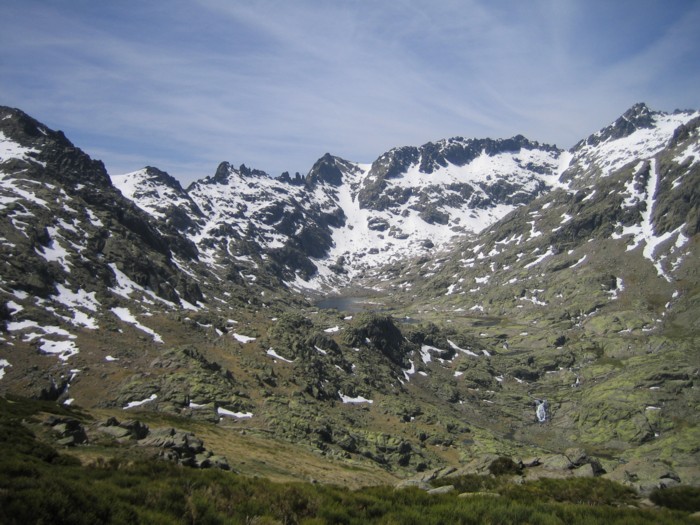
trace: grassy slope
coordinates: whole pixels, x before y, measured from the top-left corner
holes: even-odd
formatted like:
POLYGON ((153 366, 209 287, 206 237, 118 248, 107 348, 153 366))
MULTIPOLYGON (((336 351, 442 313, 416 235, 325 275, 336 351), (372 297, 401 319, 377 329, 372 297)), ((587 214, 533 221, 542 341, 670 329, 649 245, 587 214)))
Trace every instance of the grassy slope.
MULTIPOLYGON (((88 524, 107 523, 427 523, 647 523, 668 524, 691 523, 687 501, 697 502, 698 494, 682 494, 686 511, 646 510, 626 507, 637 500, 629 489, 605 480, 590 479, 568 480, 548 480, 512 486, 505 478, 455 479, 458 490, 445 495, 430 495, 417 489, 395 490, 388 485, 352 490, 334 485, 299 483, 282 483, 220 471, 198 471, 155 461, 115 459, 96 462, 84 467, 74 457, 61 454, 35 437, 27 427, 45 411, 85 418, 88 414, 58 408, 51 404, 15 399, 9 401, 1 398, 0 437, 4 451, 0 458, 0 522, 9 524, 20 523, 88 524), (471 497, 457 497, 460 491, 473 493, 471 497)), ((252 441, 244 452, 251 453, 256 447, 252 441)), ((665 502, 672 505, 679 504, 667 495, 665 502)))

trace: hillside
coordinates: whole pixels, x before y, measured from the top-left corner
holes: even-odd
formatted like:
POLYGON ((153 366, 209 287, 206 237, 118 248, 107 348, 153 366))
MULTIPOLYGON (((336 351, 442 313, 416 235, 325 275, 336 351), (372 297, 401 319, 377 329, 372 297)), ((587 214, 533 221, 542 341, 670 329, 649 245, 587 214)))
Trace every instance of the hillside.
MULTIPOLYGON (((112 177, 64 136, 16 109, 0 108, 1 320, 0 391, 81 408, 95 420, 82 422, 88 444, 80 454, 112 456, 126 441, 136 447, 152 438, 110 429, 109 419, 146 421, 155 433, 159 427, 190 428, 238 471, 284 479, 309 477, 353 485, 417 476, 447 467, 466 473, 483 472, 501 455, 523 463, 526 477, 605 476, 647 492, 655 487, 698 483, 698 449, 698 253, 700 152, 698 112, 661 113, 638 103, 613 123, 565 151, 518 136, 502 140, 457 138, 389 150, 370 164, 359 164, 326 154, 304 175, 273 177, 254 169, 222 162, 214 174, 183 188, 174 177, 153 167, 112 177), (295 471, 294 451, 317 460, 310 472, 295 471), (335 296, 341 309, 318 308, 312 301, 335 296), (256 459, 254 466, 231 447, 234 442, 256 459)), ((185 464, 194 462, 172 447, 160 455, 185 464)))

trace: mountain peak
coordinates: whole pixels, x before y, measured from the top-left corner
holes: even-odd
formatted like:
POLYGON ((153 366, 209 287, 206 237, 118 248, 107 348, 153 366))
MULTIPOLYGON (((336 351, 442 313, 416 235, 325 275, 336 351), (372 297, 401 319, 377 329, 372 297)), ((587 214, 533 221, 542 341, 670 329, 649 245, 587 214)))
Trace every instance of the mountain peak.
POLYGON ((635 129, 644 128, 649 128, 653 126, 653 113, 645 103, 641 102, 635 104, 623 114, 621 118, 633 125, 635 129))
POLYGON ((334 186, 338 186, 342 184, 342 172, 336 162, 336 158, 329 153, 326 153, 313 165, 306 179, 307 186, 312 186, 319 182, 325 182, 334 186))
POLYGON ((611 124, 592 134, 578 143, 570 150, 571 160, 561 177, 561 181, 573 182, 577 187, 588 187, 602 177, 606 177, 634 160, 650 160, 660 151, 668 146, 676 130, 698 116, 698 112, 689 111, 670 113, 651 110, 645 103, 636 103, 611 124))
POLYGON ((11 147, 5 152, 0 151, 0 162, 11 160, 14 165, 7 168, 10 172, 21 173, 35 179, 51 180, 67 184, 71 188, 88 183, 100 187, 110 186, 111 182, 102 161, 92 159, 68 140, 62 131, 54 131, 19 109, 0 106, 0 132, 6 144, 14 143, 16 147, 11 147))
POLYGON ((229 162, 225 161, 220 163, 212 179, 213 182, 224 184, 227 182, 229 175, 233 168, 229 162))
POLYGON ((180 192, 184 191, 179 181, 168 173, 159 169, 155 167, 150 166, 146 166, 144 169, 145 173, 153 180, 161 183, 180 192))
POLYGON ((631 119, 635 118, 639 116, 646 115, 650 114, 651 112, 650 108, 643 102, 638 102, 631 106, 623 115, 626 119, 631 119))
POLYGON ((53 132, 47 128, 37 120, 22 111, 18 109, 4 106, 0 106, 0 122, 2 122, 2 129, 9 132, 15 131, 11 135, 13 139, 28 138, 36 138, 45 136, 49 133, 55 133, 66 139, 62 132, 53 132))
POLYGON ((609 140, 615 140, 629 136, 639 129, 646 129, 654 127, 654 116, 658 112, 653 112, 645 103, 641 102, 633 105, 611 124, 578 143, 574 148, 575 149, 583 145, 594 146, 609 140))

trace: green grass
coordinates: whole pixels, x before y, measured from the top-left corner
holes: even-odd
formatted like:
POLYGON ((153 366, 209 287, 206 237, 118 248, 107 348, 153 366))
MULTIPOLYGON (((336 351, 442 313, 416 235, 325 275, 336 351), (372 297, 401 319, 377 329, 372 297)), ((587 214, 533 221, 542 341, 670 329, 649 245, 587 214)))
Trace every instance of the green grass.
MULTIPOLYGON (((507 482, 508 476, 492 477, 465 476, 448 480, 459 490, 445 495, 430 495, 416 488, 397 490, 389 486, 370 487, 352 491, 338 486, 303 483, 274 483, 266 479, 246 477, 223 471, 187 469, 166 462, 111 459, 85 467, 38 440, 22 423, 38 410, 45 411, 48 406, 11 404, 0 397, 0 442, 3 452, 0 456, 0 523, 25 525, 37 523, 66 524, 293 524, 503 524, 512 523, 553 524, 668 524, 693 523, 686 510, 640 510, 627 507, 636 496, 623 486, 601 479, 544 480, 517 485, 507 482), (457 496, 462 492, 499 492, 500 497, 475 495, 467 498, 457 496)), ((677 493, 681 499, 688 494, 677 493)))

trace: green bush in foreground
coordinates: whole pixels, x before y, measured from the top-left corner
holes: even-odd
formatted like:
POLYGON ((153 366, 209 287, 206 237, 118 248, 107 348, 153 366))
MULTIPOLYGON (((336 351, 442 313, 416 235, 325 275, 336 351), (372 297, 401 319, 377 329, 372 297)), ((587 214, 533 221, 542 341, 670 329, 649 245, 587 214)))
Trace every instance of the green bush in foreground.
POLYGON ((700 511, 700 488, 687 486, 678 486, 670 488, 655 490, 650 496, 650 500, 657 505, 673 509, 691 512, 695 512, 700 511))
POLYGON ((12 524, 43 523, 61 524, 156 523, 222 524, 232 523, 347 524, 382 523, 463 524, 500 523, 565 524, 630 524, 634 523, 665 524, 692 523, 685 512, 666 510, 640 510, 609 505, 602 499, 601 493, 612 491, 606 501, 623 500, 627 493, 625 488, 603 480, 590 480, 586 485, 565 483, 556 480, 552 483, 535 482, 520 486, 504 485, 499 489, 504 497, 480 496, 461 498, 456 494, 430 495, 416 488, 397 490, 391 487, 371 487, 351 492, 340 487, 293 483, 273 483, 263 479, 242 477, 226 472, 200 471, 151 462, 93 468, 59 465, 45 463, 31 472, 15 469, 12 476, 7 475, 4 459, 0 459, 0 523, 12 524))
POLYGON ((488 468, 489 472, 494 476, 497 476, 513 474, 519 474, 522 472, 522 468, 517 465, 511 458, 505 457, 499 457, 490 464, 488 468))
POLYGON ((552 479, 544 478, 539 480, 524 483, 519 485, 509 484, 502 489, 501 493, 513 499, 524 501, 538 501, 561 502, 590 505, 624 505, 633 503, 636 497, 634 490, 630 488, 606 479, 598 478, 586 478, 552 479))
POLYGON ((497 491, 497 489, 506 484, 506 481, 495 477, 472 474, 444 477, 432 481, 431 485, 435 487, 450 485, 454 486, 456 491, 460 493, 489 492, 497 491))

